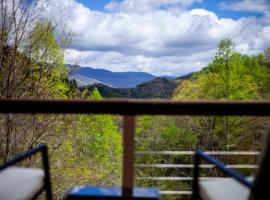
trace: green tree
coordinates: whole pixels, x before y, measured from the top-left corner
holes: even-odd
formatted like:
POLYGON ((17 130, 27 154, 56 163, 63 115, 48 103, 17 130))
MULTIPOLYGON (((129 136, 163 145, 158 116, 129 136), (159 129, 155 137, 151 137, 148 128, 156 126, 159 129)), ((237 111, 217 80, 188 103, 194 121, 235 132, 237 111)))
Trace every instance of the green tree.
MULTIPOLYGON (((65 155, 66 155, 65 161, 60 162, 56 168, 54 174, 61 174, 61 181, 59 181, 58 188, 61 187, 63 192, 68 188, 72 180, 72 184, 113 185, 120 185, 121 181, 120 181, 122 165, 122 137, 120 133, 114 116, 106 115, 74 115, 68 117, 69 123, 65 123, 66 134, 60 136, 64 142, 62 146, 56 152, 53 157, 55 162, 65 155), (90 175, 94 172, 94 176, 90 175)), ((95 100, 101 100, 102 97, 96 87, 90 94, 87 89, 82 92, 81 97, 82 99, 95 100)))
MULTIPOLYGON (((223 39, 218 46, 218 50, 214 59, 205 69, 200 72, 195 74, 191 79, 183 82, 176 91, 181 91, 174 94, 174 99, 177 100, 190 99, 213 100, 253 100, 262 98, 266 90, 266 83, 269 79, 269 72, 262 64, 262 55, 254 56, 243 55, 233 49, 234 45, 230 39, 223 39)), ((194 119, 192 125, 196 127, 197 130, 201 130, 200 135, 199 144, 210 144, 204 148, 215 150, 220 149, 224 149, 228 150, 232 148, 236 148, 240 138, 244 139, 239 134, 243 132, 243 130, 250 118, 228 117, 213 117, 203 117, 194 119)), ((244 133, 249 136, 245 138, 252 137, 252 132, 244 133)))
POLYGON ((266 48, 268 49, 265 49, 264 54, 264 63, 269 69, 270 65, 270 48, 266 48))
MULTIPOLYGON (((67 76, 67 69, 64 67, 63 62, 64 55, 55 38, 53 26, 49 22, 43 21, 38 21, 33 27, 32 31, 29 32, 29 36, 23 39, 14 46, 10 46, 6 43, 6 53, 4 58, 2 56, 0 72, 0 92, 1 98, 10 99, 37 99, 46 98, 50 99, 57 98, 65 98, 69 90, 69 85, 66 78, 67 76)), ((7 114, 1 125, 6 128, 1 130, 1 137, 2 141, 5 141, 1 147, 1 156, 5 161, 11 156, 19 152, 25 151, 25 150, 42 141, 45 135, 52 131, 55 124, 55 116, 44 116, 42 117, 34 114, 25 116, 7 114), (53 123, 48 123, 50 121, 53 123)))

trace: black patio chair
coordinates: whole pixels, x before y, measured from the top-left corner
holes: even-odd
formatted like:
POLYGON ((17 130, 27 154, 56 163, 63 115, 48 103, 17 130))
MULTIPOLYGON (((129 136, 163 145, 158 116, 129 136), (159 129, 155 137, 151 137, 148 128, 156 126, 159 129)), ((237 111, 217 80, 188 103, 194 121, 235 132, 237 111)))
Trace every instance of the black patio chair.
POLYGON ((15 158, 8 161, 0 166, 0 199, 7 200, 29 200, 36 199, 41 193, 44 189, 46 193, 46 200, 52 200, 52 192, 51 187, 49 167, 48 154, 47 145, 40 145, 36 147, 16 156, 15 158), (42 161, 43 169, 32 168, 18 167, 14 165, 36 154, 41 152, 42 157, 42 161))
POLYGON ((208 155, 200 149, 197 149, 195 155, 195 165, 194 169, 193 190, 193 194, 192 199, 195 200, 199 199, 208 200, 248 200, 263 200, 270 199, 270 187, 269 183, 270 177, 270 138, 268 133, 267 135, 264 148, 260 157, 259 168, 258 166, 257 172, 254 178, 248 178, 241 175, 236 171, 232 169, 227 168, 225 164, 208 155), (214 180, 199 180, 199 166, 201 159, 213 165, 227 176, 231 178, 222 178, 214 180))

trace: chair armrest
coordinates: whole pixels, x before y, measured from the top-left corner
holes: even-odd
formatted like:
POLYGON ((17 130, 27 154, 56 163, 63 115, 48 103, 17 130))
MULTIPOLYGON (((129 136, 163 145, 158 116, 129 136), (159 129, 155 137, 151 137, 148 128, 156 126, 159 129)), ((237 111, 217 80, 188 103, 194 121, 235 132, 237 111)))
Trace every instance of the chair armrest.
MULTIPOLYGON (((206 161, 211 164, 215 165, 219 170, 228 176, 232 177, 233 178, 246 187, 250 189, 254 189, 254 185, 236 171, 232 169, 227 168, 225 164, 218 160, 210 156, 205 153, 200 149, 197 149, 195 153, 195 161, 197 158, 197 162, 195 162, 195 167, 193 167, 197 170, 199 170, 199 160, 202 159, 206 161)), ((197 174, 198 176, 198 173, 197 174)))
POLYGON ((1 165, 0 166, 0 171, 4 169, 20 162, 36 154, 37 153, 41 152, 42 155, 44 168, 47 168, 47 166, 45 166, 44 159, 47 159, 48 161, 48 155, 47 146, 43 144, 42 144, 23 153, 17 155, 12 159, 1 165))

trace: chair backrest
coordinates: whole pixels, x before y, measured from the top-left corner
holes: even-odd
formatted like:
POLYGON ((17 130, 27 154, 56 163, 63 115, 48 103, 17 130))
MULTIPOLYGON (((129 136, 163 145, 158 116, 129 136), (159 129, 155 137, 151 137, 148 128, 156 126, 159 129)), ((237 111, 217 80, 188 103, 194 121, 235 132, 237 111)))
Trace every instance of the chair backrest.
POLYGON ((260 157, 259 166, 258 170, 257 170, 254 182, 254 186, 255 186, 251 194, 249 199, 252 200, 270 199, 270 190, 269 186, 270 178, 270 129, 269 129, 265 137, 263 137, 265 141, 264 142, 264 147, 262 151, 262 153, 260 157))

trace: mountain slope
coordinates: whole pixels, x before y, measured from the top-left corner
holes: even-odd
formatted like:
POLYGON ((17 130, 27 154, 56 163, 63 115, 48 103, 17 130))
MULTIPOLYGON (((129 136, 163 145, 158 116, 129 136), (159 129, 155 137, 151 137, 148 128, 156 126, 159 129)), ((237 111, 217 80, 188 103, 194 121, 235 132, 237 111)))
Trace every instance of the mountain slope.
POLYGON ((119 88, 132 88, 137 86, 138 85, 147 81, 154 80, 155 76, 148 73, 140 72, 112 72, 108 70, 100 69, 95 69, 88 67, 77 67, 75 71, 73 73, 70 78, 74 78, 77 82, 82 83, 84 84, 80 86, 92 85, 95 81, 99 81, 95 83, 100 83, 114 87, 119 88))
POLYGON ((74 75, 73 75, 69 78, 71 79, 75 79, 76 81, 78 86, 81 87, 87 85, 99 84, 100 82, 102 85, 102 82, 98 80, 90 78, 76 74, 74 75))
POLYGON ((96 84, 86 87, 91 91, 95 88, 97 88, 102 96, 105 98, 114 98, 118 97, 125 98, 163 98, 161 99, 171 98, 172 95, 178 84, 177 81, 165 79, 166 78, 157 78, 153 80, 142 84, 141 84, 134 88, 113 88, 106 86, 102 84, 96 84))

